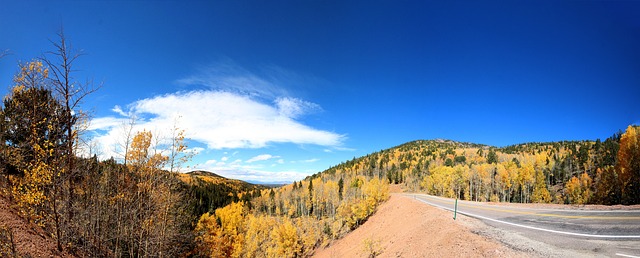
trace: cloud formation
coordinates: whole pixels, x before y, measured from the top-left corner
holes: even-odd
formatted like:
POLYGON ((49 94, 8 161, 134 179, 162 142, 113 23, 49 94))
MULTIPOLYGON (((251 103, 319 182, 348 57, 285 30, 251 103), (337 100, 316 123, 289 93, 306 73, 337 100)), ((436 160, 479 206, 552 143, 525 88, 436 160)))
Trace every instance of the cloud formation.
POLYGON ((290 182, 303 179, 313 172, 309 171, 281 170, 273 170, 273 167, 285 162, 281 159, 275 160, 274 163, 269 166, 264 164, 257 164, 252 162, 275 159, 278 157, 267 154, 263 154, 253 157, 255 161, 249 162, 249 160, 243 162, 239 159, 227 164, 216 160, 209 160, 201 164, 196 165, 193 169, 200 170, 211 171, 224 177, 237 179, 254 182, 273 183, 277 183, 290 182), (265 170, 265 167, 269 167, 271 170, 265 170))
POLYGON ((204 86, 213 90, 218 90, 256 97, 274 99, 283 96, 288 96, 289 94, 287 90, 277 85, 278 81, 275 77, 281 77, 271 72, 268 80, 263 76, 259 76, 235 64, 234 62, 227 60, 213 65, 199 68, 196 74, 187 77, 176 81, 179 85, 188 86, 204 86))
POLYGON ((279 156, 275 156, 268 154, 263 154, 256 156, 246 161, 246 163, 252 163, 258 161, 263 161, 275 158, 279 158, 279 156))
MULTIPOLYGON (((338 150, 343 147, 344 135, 310 126, 304 123, 303 117, 323 111, 320 105, 293 96, 281 85, 299 85, 307 79, 283 69, 275 67, 267 68, 264 75, 259 76, 240 67, 231 62, 225 62, 202 68, 195 74, 176 81, 178 85, 197 90, 187 90, 161 95, 157 95, 130 103, 121 103, 111 108, 112 114, 92 119, 89 129, 93 134, 92 142, 100 147, 91 147, 92 154, 97 154, 102 158, 122 158, 125 135, 144 130, 152 132, 154 136, 162 138, 169 136, 174 125, 185 130, 185 137, 203 148, 198 147, 188 150, 201 157, 193 159, 207 160, 201 167, 233 178, 262 181, 293 180, 306 176, 307 171, 303 172, 288 171, 280 173, 263 171, 260 161, 273 160, 272 166, 286 163, 283 157, 264 154, 250 158, 245 161, 229 158, 238 154, 238 150, 229 156, 227 152, 216 160, 205 158, 209 150, 242 149, 257 149, 280 143, 290 143, 300 145, 308 144, 322 146, 327 149, 338 150)), ((159 142, 161 150, 163 145, 167 143, 159 142)), ((317 161, 312 159, 305 162, 317 161)))
MULTIPOLYGON (((124 112, 120 107, 114 107, 113 112, 120 114, 135 114, 139 119, 133 131, 147 130, 154 132, 160 132, 172 128, 177 118, 179 127, 185 129, 187 138, 205 144, 209 149, 240 148, 261 148, 273 143, 313 144, 322 146, 337 147, 341 146, 344 136, 333 132, 312 128, 295 119, 306 113, 313 112, 319 108, 316 104, 293 98, 279 98, 271 105, 240 94, 221 91, 191 91, 162 95, 137 101, 129 105, 129 112, 124 112)), ((130 118, 109 116, 93 119, 89 129, 96 131, 104 131, 96 137, 105 146, 117 145, 118 139, 124 134, 122 125, 130 118)))

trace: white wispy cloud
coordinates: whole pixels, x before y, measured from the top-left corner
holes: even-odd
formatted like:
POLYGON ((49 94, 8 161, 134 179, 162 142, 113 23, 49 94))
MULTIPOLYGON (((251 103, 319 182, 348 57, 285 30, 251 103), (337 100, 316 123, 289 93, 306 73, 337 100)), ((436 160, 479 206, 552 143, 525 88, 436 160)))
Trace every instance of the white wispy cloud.
POLYGON ((290 98, 279 98, 275 101, 277 108, 281 115, 286 117, 295 118, 308 113, 320 111, 321 110, 320 106, 314 103, 309 102, 302 100, 294 98, 290 98))
POLYGON ((291 161, 291 163, 311 163, 319 161, 319 159, 317 158, 311 158, 313 159, 299 160, 295 161, 291 161))
POLYGON ((184 152, 188 154, 195 155, 197 155, 205 150, 204 148, 200 147, 194 147, 192 148, 187 148, 184 152))
POLYGON ((268 154, 260 154, 262 155, 258 155, 254 157, 253 157, 246 161, 246 163, 252 163, 258 161, 263 161, 275 158, 279 158, 279 156, 275 156, 268 154))
POLYGON ((129 117, 131 114, 124 112, 120 106, 118 105, 116 105, 110 110, 122 116, 129 117))
POLYGON ((88 128, 88 130, 92 131, 93 130, 108 130, 114 127, 119 126, 127 119, 112 117, 114 116, 109 116, 107 117, 101 117, 92 119, 88 128))
POLYGON ((231 61, 227 60, 215 64, 199 68, 197 72, 193 75, 175 81, 180 85, 187 86, 204 86, 214 90, 220 90, 248 95, 274 99, 283 96, 288 96, 289 94, 287 90, 277 85, 273 78, 267 79, 243 68, 231 61))

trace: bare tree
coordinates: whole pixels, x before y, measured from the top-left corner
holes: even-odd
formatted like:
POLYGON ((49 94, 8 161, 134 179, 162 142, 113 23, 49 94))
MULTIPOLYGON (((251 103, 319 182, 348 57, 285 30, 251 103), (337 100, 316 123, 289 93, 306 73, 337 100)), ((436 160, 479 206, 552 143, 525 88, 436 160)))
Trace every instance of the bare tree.
MULTIPOLYGON (((51 41, 55 49, 46 53, 41 59, 49 68, 51 81, 50 86, 52 90, 64 108, 62 118, 61 125, 65 132, 66 141, 67 145, 60 155, 65 158, 62 174, 66 177, 67 185, 67 222, 73 221, 73 213, 72 204, 74 200, 74 183, 78 177, 75 167, 76 151, 76 147, 78 143, 78 130, 83 128, 77 126, 80 119, 86 115, 79 108, 82 101, 85 97, 99 89, 99 87, 95 87, 91 81, 84 83, 80 83, 75 80, 73 75, 77 70, 73 69, 75 61, 82 55, 81 51, 73 51, 67 41, 62 28, 58 34, 59 41, 51 41)), ((60 243, 57 249, 61 249, 60 243)))
POLYGON ((128 120, 122 122, 120 129, 120 137, 119 141, 115 145, 113 151, 120 156, 121 156, 123 164, 126 166, 128 163, 128 155, 134 135, 134 131, 133 130, 136 124, 137 119, 135 115, 129 115, 128 120))
POLYGON ((48 56, 41 58, 48 66, 50 70, 52 82, 52 91, 54 92, 65 107, 65 114, 64 119, 66 134, 68 139, 67 154, 67 160, 68 172, 73 172, 73 161, 75 150, 74 145, 78 143, 78 129, 85 129, 86 127, 78 126, 78 121, 80 121, 86 113, 79 109, 81 103, 84 98, 97 90, 101 87, 95 87, 91 81, 84 83, 77 82, 73 77, 73 73, 77 71, 72 68, 77 58, 83 55, 81 51, 74 51, 67 42, 62 28, 58 34, 59 38, 59 42, 51 41, 54 46, 54 51, 47 52, 48 56))

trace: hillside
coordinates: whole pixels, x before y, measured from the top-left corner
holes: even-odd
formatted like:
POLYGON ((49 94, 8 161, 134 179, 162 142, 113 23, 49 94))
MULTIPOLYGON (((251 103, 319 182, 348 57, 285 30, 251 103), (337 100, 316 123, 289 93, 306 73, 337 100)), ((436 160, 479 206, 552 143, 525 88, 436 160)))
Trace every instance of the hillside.
POLYGON ((318 250, 313 257, 371 257, 371 255, 382 257, 528 257, 526 253, 520 253, 504 246, 495 240, 480 235, 476 233, 483 225, 471 218, 461 216, 455 221, 451 218, 451 213, 423 204, 406 196, 393 194, 389 200, 380 206, 376 213, 366 222, 356 230, 325 248, 318 250))
POLYGON ((197 217, 207 212, 212 212, 233 202, 238 202, 242 197, 246 202, 251 195, 247 193, 258 192, 267 188, 261 185, 256 185, 235 179, 229 179, 208 171, 194 171, 187 173, 180 173, 176 174, 178 178, 188 188, 187 192, 193 197, 191 205, 193 210, 193 214, 197 217))
MULTIPOLYGON (((382 178, 393 184, 400 184, 413 191, 423 191, 436 195, 479 201, 564 203, 568 204, 599 203, 603 204, 636 203, 638 199, 628 194, 624 198, 622 188, 623 182, 617 180, 625 176, 627 180, 637 180, 637 173, 620 174, 617 161, 622 133, 617 133, 605 140, 581 141, 567 141, 536 143, 526 143, 503 147, 498 147, 442 139, 413 141, 347 161, 307 178, 306 180, 325 174, 336 175, 359 175, 382 178)), ((630 126, 627 131, 636 129, 630 126)))
POLYGON ((246 182, 241 180, 233 179, 226 178, 212 172, 206 171, 192 171, 187 173, 179 174, 179 179, 184 182, 190 184, 194 184, 200 180, 209 183, 223 185, 227 186, 234 191, 239 192, 249 191, 254 190, 264 189, 267 187, 246 182))
POLYGON ((65 252, 59 252, 56 247, 56 241, 45 233, 40 227, 20 217, 17 210, 12 208, 9 203, 4 197, 0 196, 0 257, 74 257, 65 252))

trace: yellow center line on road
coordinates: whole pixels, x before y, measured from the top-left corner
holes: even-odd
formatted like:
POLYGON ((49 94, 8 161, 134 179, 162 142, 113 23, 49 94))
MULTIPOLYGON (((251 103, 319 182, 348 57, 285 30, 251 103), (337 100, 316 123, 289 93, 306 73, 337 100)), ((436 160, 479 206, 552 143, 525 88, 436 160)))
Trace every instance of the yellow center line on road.
MULTIPOLYGON (((458 203, 458 206, 486 210, 503 212, 508 213, 537 216, 546 217, 568 218, 571 219, 588 219, 611 220, 640 220, 640 216, 631 216, 627 217, 621 216, 594 216, 572 215, 567 215, 544 213, 538 213, 534 212, 520 211, 504 209, 497 208, 483 207, 477 205, 473 205, 461 203, 458 203)), ((432 201, 436 201, 442 203, 453 205, 452 200, 451 202, 434 198, 426 198, 432 201)))

